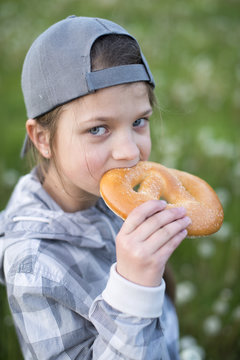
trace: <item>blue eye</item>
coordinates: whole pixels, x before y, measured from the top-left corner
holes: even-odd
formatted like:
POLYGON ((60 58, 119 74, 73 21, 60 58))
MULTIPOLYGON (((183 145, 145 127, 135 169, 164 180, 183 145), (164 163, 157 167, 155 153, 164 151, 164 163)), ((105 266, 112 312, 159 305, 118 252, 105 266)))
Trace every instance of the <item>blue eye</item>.
POLYGON ((146 119, 142 118, 138 119, 133 122, 133 127, 143 127, 145 125, 146 119))
POLYGON ((102 126, 96 126, 98 127, 94 127, 89 130, 90 134, 97 136, 100 136, 105 134, 106 130, 106 128, 102 126))

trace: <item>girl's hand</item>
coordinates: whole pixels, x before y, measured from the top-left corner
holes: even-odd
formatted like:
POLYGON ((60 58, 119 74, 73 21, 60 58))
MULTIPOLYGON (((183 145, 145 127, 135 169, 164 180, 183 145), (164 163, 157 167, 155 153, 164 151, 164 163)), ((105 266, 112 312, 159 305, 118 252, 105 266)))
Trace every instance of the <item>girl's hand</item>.
POLYGON ((128 216, 116 238, 117 270, 120 275, 132 282, 145 286, 159 286, 163 275, 166 263, 173 252, 187 235, 186 227, 191 223, 190 218, 186 217, 186 210, 182 208, 165 209, 166 203, 160 200, 151 200, 135 208, 128 216))

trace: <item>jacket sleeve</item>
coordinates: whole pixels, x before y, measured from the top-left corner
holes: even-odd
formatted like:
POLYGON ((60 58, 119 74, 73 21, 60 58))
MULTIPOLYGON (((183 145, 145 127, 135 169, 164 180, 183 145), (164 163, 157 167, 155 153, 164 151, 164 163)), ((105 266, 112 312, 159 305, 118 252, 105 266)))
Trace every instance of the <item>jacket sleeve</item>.
MULTIPOLYGON (((70 277, 62 279, 53 265, 49 268, 45 263, 46 258, 41 262, 37 261, 33 272, 31 255, 23 258, 26 260, 13 264, 6 273, 6 278, 9 303, 22 347, 25 359, 56 359, 101 360, 138 360, 142 359, 153 360, 170 360, 161 321, 161 317, 164 293, 164 282, 157 288, 147 288, 132 284, 118 275, 112 266, 108 283, 103 293, 93 300, 81 287, 76 285, 74 290, 70 285, 70 277)), ((178 359, 171 356, 171 360, 178 359)))
POLYGON ((19 338, 20 343, 24 357, 24 359, 48 360, 53 359, 92 359, 92 346, 96 337, 96 331, 91 323, 80 314, 77 308, 76 301, 66 285, 59 281, 50 279, 47 273, 45 278, 41 276, 32 278, 31 274, 17 274, 14 284, 8 283, 8 298, 10 307, 19 338))
POLYGON ((170 360, 160 319, 162 312, 165 284, 163 280, 160 287, 152 288, 143 287, 132 283, 119 276, 115 270, 115 266, 112 266, 109 280, 107 286, 102 295, 95 300, 90 310, 90 318, 98 331, 98 336, 95 341, 93 347, 94 358, 101 360, 114 359, 132 359, 136 360, 143 359, 156 360, 154 359, 170 360))

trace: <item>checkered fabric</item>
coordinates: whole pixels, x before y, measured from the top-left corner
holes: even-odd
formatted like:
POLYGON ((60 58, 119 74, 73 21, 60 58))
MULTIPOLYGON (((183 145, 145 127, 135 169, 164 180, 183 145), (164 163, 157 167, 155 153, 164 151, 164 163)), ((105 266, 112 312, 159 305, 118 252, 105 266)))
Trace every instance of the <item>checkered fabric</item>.
MULTIPOLYGON (((41 185, 34 171, 21 178, 15 189, 7 207, 0 215, 0 279, 7 289, 9 303, 24 357, 29 360, 64 359, 96 359, 101 360, 122 359, 171 360, 178 359, 178 323, 174 308, 170 300, 165 295, 160 317, 137 316, 113 307, 104 298, 103 293, 109 280, 110 269, 116 260, 115 249, 115 237, 123 222, 107 208, 101 198, 94 207, 75 213, 66 213, 50 198, 41 185)), ((121 295, 128 298, 127 292, 121 295)), ((147 287, 139 291, 147 291, 147 287)))

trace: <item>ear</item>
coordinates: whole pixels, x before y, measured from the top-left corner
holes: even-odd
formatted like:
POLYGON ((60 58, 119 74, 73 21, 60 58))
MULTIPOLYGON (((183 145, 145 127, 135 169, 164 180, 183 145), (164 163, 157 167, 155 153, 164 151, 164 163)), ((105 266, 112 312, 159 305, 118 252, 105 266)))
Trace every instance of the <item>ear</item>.
POLYGON ((49 141, 50 136, 49 135, 49 131, 45 129, 39 124, 37 122, 35 119, 28 119, 26 122, 26 130, 29 137, 42 156, 49 159, 51 156, 50 146, 49 141))

